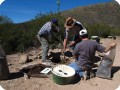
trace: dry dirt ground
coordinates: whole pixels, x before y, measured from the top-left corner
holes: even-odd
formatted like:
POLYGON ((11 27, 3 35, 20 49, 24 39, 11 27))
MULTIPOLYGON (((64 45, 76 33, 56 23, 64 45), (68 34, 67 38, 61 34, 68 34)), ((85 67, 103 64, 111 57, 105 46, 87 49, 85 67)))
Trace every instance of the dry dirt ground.
MULTIPOLYGON (((46 78, 37 78, 31 77, 31 78, 26 80, 23 76, 24 75, 20 74, 19 70, 17 68, 21 67, 24 64, 19 64, 20 54, 20 53, 9 55, 7 55, 7 57, 9 68, 11 74, 11 78, 8 80, 4 80, 0 81, 0 85, 6 90, 115 90, 120 84, 120 55, 119 57, 120 53, 120 37, 116 37, 118 38, 116 40, 110 39, 101 39, 101 43, 104 45, 108 46, 111 42, 117 42, 116 54, 112 70, 112 80, 109 80, 96 77, 86 81, 80 81, 74 84, 64 85, 59 85, 53 82, 52 77, 46 78)), ((31 63, 40 63, 40 60, 36 60, 31 63)))

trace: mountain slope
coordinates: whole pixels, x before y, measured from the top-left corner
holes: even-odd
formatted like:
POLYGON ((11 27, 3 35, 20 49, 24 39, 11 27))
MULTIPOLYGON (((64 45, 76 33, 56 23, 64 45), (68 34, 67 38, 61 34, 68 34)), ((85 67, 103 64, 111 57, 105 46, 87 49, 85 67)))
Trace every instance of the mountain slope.
POLYGON ((108 3, 105 3, 93 5, 91 5, 84 7, 79 7, 66 11, 62 12, 62 15, 66 17, 70 16, 75 18, 85 24, 90 24, 99 23, 103 23, 107 24, 111 26, 119 27, 120 21, 120 5, 119 7, 118 3, 112 2, 108 3))

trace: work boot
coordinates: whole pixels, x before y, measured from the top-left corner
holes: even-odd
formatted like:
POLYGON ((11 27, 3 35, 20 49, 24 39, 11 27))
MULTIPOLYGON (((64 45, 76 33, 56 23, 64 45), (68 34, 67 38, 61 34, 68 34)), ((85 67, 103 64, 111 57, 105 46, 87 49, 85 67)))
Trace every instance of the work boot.
POLYGON ((95 74, 91 71, 86 71, 85 70, 84 75, 82 79, 83 80, 87 81, 86 80, 96 77, 95 76, 95 74))
POLYGON ((95 72, 94 74, 92 70, 90 73, 90 79, 95 77, 95 72))
POLYGON ((81 80, 84 80, 85 81, 89 79, 90 77, 88 71, 84 71, 84 73, 82 77, 81 76, 81 80))
POLYGON ((86 71, 84 73, 84 79, 85 81, 89 79, 89 73, 90 72, 86 71))

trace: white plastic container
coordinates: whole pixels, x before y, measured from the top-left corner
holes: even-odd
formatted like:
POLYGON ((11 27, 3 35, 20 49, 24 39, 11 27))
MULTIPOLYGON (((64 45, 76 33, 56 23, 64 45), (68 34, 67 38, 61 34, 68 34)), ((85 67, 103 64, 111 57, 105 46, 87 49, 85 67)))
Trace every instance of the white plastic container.
POLYGON ((71 83, 73 81, 74 81, 75 70, 71 67, 67 65, 58 65, 52 68, 52 73, 53 81, 58 84, 63 85, 71 83))

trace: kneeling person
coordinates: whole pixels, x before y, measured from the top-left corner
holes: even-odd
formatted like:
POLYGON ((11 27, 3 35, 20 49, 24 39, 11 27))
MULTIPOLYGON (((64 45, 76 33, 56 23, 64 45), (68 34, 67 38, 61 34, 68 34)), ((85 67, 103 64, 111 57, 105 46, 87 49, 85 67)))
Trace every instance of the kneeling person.
POLYGON ((109 44, 111 45, 108 47, 107 48, 101 45, 95 41, 91 40, 88 39, 88 34, 86 30, 81 30, 79 33, 80 37, 82 40, 81 42, 76 45, 74 51, 73 50, 73 55, 75 58, 75 62, 71 63, 70 66, 74 68, 76 72, 76 73, 80 75, 80 77, 84 77, 86 79, 87 76, 86 75, 85 71, 89 71, 91 70, 94 63, 95 57, 95 52, 97 51, 102 53, 103 52, 107 52, 115 46, 116 46, 116 43, 109 44))

